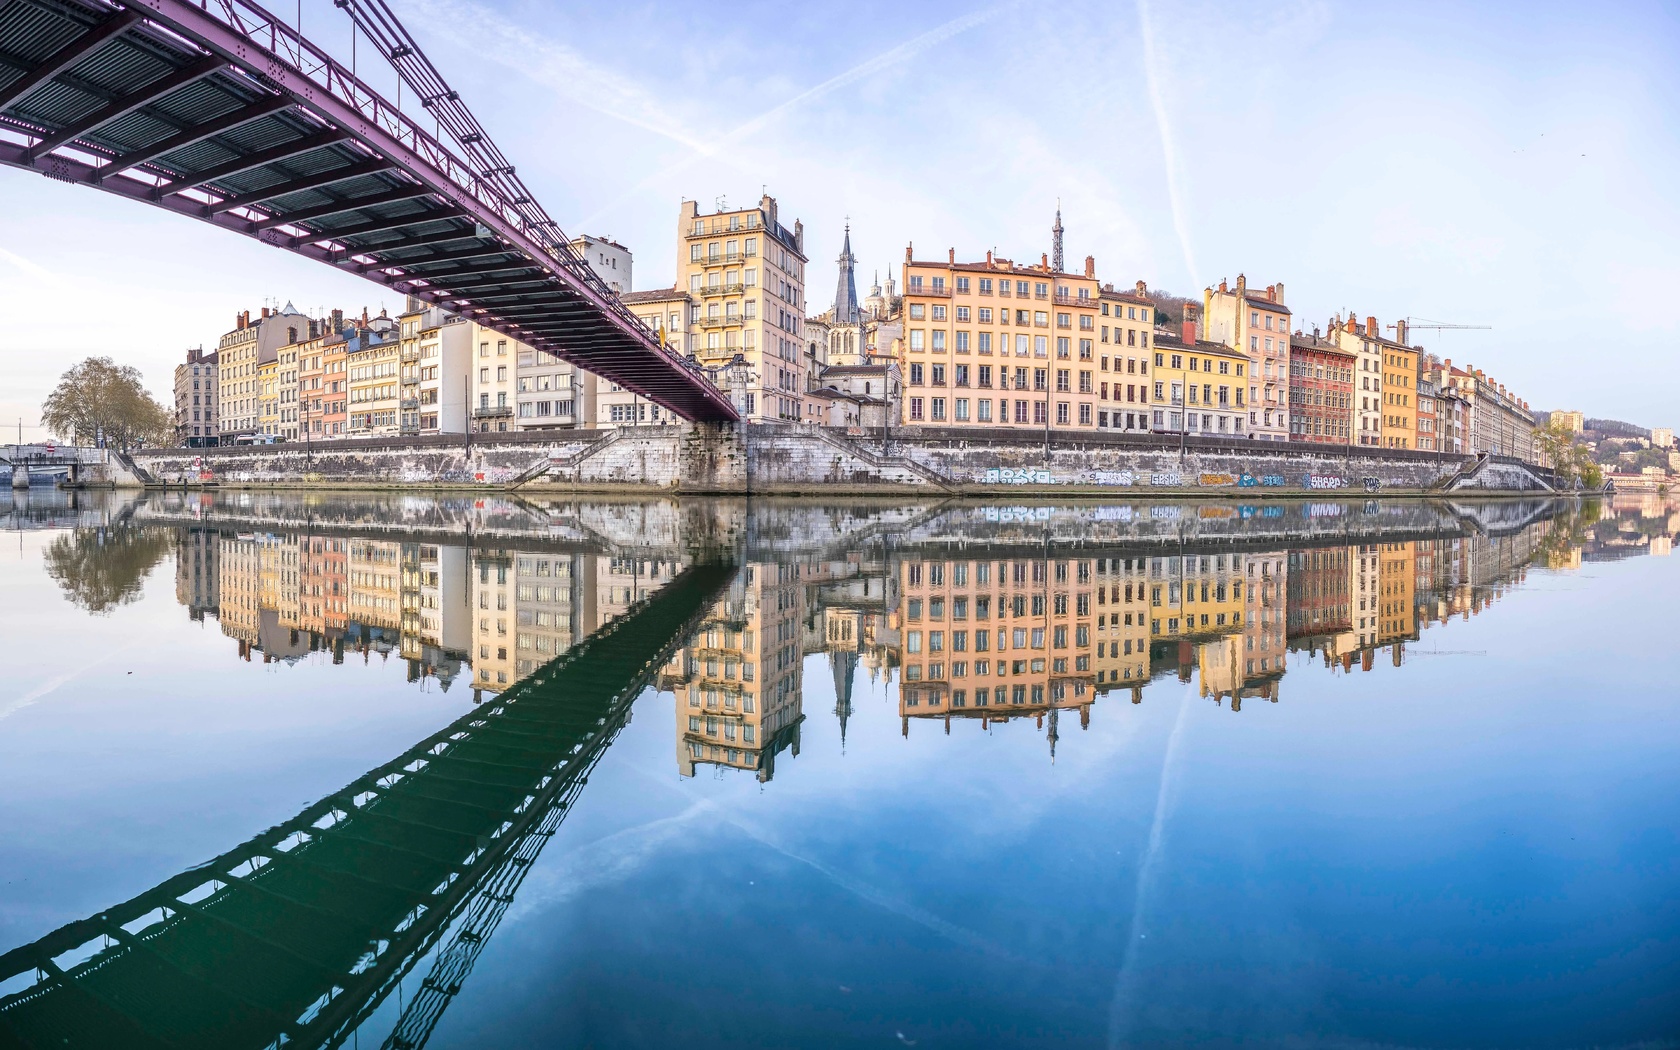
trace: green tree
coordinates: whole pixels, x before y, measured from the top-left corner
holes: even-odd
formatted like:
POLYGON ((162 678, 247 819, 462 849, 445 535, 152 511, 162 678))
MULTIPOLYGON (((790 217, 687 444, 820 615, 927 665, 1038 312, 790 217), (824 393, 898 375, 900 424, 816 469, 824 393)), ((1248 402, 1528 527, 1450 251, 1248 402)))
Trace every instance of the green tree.
POLYGON ((1537 442, 1546 461, 1551 464, 1560 487, 1596 489, 1603 485, 1603 473, 1586 446, 1565 426, 1560 418, 1553 416, 1544 427, 1537 428, 1535 432, 1537 442))
POLYGON ((125 526, 107 529, 79 529, 57 536, 48 546, 44 554, 45 567, 49 576, 59 583, 69 601, 91 613, 102 614, 139 599, 145 579, 170 550, 170 532, 165 529, 125 526))
POLYGON ((174 422, 170 411, 146 391, 139 371, 131 366, 118 366, 110 357, 90 357, 67 371, 42 407, 42 421, 46 428, 62 440, 79 445, 93 445, 102 433, 108 446, 126 449, 139 444, 159 445, 171 443, 174 422))

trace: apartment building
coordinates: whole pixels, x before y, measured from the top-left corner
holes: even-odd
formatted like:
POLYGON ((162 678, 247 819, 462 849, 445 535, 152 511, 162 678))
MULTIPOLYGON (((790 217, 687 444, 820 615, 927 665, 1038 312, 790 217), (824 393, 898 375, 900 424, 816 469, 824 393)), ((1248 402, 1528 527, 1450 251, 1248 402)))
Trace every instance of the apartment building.
MULTIPOLYGON (((310 320, 288 305, 277 313, 265 306, 254 322, 248 310, 236 315, 236 326, 218 340, 218 436, 220 444, 231 444, 240 439, 275 431, 262 429, 265 416, 261 364, 277 362, 279 348, 308 339, 310 320)), ((277 388, 270 400, 275 402, 265 417, 278 422, 277 388)))
POLYGON ((1207 339, 1244 353, 1248 358, 1247 436, 1261 440, 1286 441, 1289 435, 1288 372, 1290 346, 1291 314, 1285 303, 1282 282, 1267 286, 1262 292, 1250 289, 1241 273, 1232 288, 1223 278, 1217 288, 1204 289, 1203 311, 1207 339))
POLYGON ((391 436, 400 434, 401 364, 401 340, 395 323, 381 315, 382 323, 356 329, 346 340, 347 405, 348 417, 346 432, 349 436, 361 438, 391 436))
MULTIPOLYGON (((698 301, 687 292, 672 287, 639 292, 629 292, 621 296, 622 301, 660 342, 675 354, 692 353, 695 337, 690 327, 690 319, 698 301)), ((678 417, 617 384, 598 377, 590 377, 593 383, 593 425, 601 428, 680 422, 678 417)), ((721 373, 718 381, 720 386, 727 388, 727 373, 721 373)))
POLYGON ((1358 364, 1357 356, 1346 352, 1334 338, 1323 338, 1316 329, 1312 334, 1296 333, 1291 336, 1289 371, 1289 440, 1298 442, 1345 445, 1351 444, 1354 431, 1354 379, 1358 364))
POLYGON ((1255 389, 1247 373, 1252 367, 1252 357, 1221 342, 1200 340, 1196 304, 1184 303, 1185 317, 1179 334, 1162 329, 1155 332, 1151 377, 1152 431, 1203 436, 1247 437, 1251 407, 1247 403, 1249 392, 1255 389))
MULTIPOLYGON (((1380 339, 1383 376, 1383 447, 1391 449, 1418 449, 1417 430, 1417 389, 1420 349, 1407 345, 1406 323, 1401 321, 1396 324, 1397 339, 1380 339)), ((1381 332, 1375 318, 1367 318, 1367 331, 1381 332)))
POLYGON ((1345 319, 1333 318, 1330 323, 1330 334, 1345 353, 1353 354, 1356 360, 1355 419, 1357 424, 1354 444, 1370 447, 1383 447, 1383 421, 1386 415, 1383 405, 1383 341, 1372 317, 1363 327, 1351 314, 1345 319))
POLYGON ((477 348, 469 368, 471 413, 469 425, 475 433, 508 432, 514 430, 517 361, 520 349, 529 347, 475 322, 471 322, 470 343, 477 348))
POLYGON ((277 435, 288 442, 298 440, 300 436, 300 392, 299 347, 308 342, 308 337, 314 337, 318 328, 316 321, 311 319, 304 342, 294 342, 280 348, 277 353, 277 435))
POLYGON ((412 298, 398 321, 400 343, 400 407, 402 432, 415 434, 466 433, 471 379, 473 326, 465 318, 412 298))
POLYGON ((569 244, 601 279, 613 293, 621 295, 633 291, 632 273, 633 257, 628 248, 604 236, 581 235, 573 238, 569 244))
POLYGON ((1099 404, 1097 346, 1101 302, 1094 261, 1088 256, 1083 275, 1053 271, 1047 260, 1034 267, 987 255, 985 262, 957 263, 953 248, 944 262, 916 261, 907 247, 903 275, 903 337, 899 362, 905 385, 901 421, 904 425, 1095 429, 1099 404))
POLYGON ((258 433, 269 437, 277 436, 279 432, 279 414, 278 387, 279 363, 277 350, 276 359, 258 363, 258 433))
POLYGON ((348 422, 347 403, 348 395, 347 362, 348 333, 341 330, 343 325, 342 312, 334 310, 323 326, 327 329, 299 348, 299 403, 300 431, 310 440, 329 440, 345 437, 348 422))
POLYGON ((1443 389, 1464 398, 1468 413, 1468 441, 1465 452, 1471 454, 1485 453, 1514 457, 1530 462, 1537 461, 1534 439, 1534 419, 1526 403, 1505 387, 1472 366, 1463 369, 1455 368, 1450 359, 1443 362, 1443 389))
POLYGON ((1144 283, 1139 281, 1134 292, 1116 291, 1111 284, 1105 284, 1099 296, 1098 381, 1098 428, 1134 432, 1149 432, 1152 424, 1150 366, 1155 310, 1144 283))
POLYGON ((179 445, 190 447, 215 446, 219 432, 217 411, 219 392, 217 352, 204 353, 202 347, 188 349, 186 361, 175 366, 173 380, 175 437, 179 445))
POLYGON ((805 266, 803 225, 796 221, 791 231, 780 223, 777 200, 765 194, 755 207, 701 214, 696 201, 682 201, 678 224, 677 287, 691 295, 690 326, 696 333, 691 352, 708 369, 720 369, 740 354, 747 367, 738 408, 749 421, 800 421, 804 416, 803 393, 807 386, 802 333, 805 305, 805 266))

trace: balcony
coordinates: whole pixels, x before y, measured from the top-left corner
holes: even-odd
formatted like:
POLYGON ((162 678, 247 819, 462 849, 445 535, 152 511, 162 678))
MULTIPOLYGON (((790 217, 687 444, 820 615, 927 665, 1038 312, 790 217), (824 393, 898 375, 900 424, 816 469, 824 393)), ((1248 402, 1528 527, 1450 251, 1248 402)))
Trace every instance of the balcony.
POLYGON ((762 232, 763 228, 755 222, 731 228, 709 228, 700 232, 691 231, 685 234, 685 238, 691 240, 762 232))
POLYGON ((738 283, 707 285, 702 287, 699 294, 704 298, 744 294, 745 285, 738 283))
POLYGON ((1058 305, 1076 307, 1086 309, 1096 309, 1099 301, 1094 298, 1057 293, 1054 297, 1054 302, 1058 305))
POLYGON ((420 384, 420 377, 416 375, 406 375, 401 378, 401 384, 405 386, 416 385, 420 384))
POLYGON ((716 329, 739 326, 743 324, 745 319, 742 315, 724 315, 722 316, 710 316, 702 318, 697 322, 702 329, 716 329))
POLYGON ((505 418, 513 416, 513 407, 506 405, 486 406, 475 407, 473 411, 473 418, 478 419, 505 418))
POLYGON ((400 406, 401 410, 417 411, 420 407, 420 402, 418 398, 409 397, 401 399, 400 406))
POLYGON ((925 297, 952 298, 952 291, 946 287, 932 287, 912 286, 905 291, 905 295, 911 297, 925 297))

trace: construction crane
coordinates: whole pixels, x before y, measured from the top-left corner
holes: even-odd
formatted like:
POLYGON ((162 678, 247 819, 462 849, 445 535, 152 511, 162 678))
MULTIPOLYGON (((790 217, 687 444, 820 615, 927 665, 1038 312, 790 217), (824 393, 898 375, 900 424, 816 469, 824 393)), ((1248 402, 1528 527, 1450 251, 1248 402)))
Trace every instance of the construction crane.
POLYGON ((1416 330, 1491 330, 1493 326, 1485 325, 1461 324, 1439 322, 1426 318, 1415 318, 1408 316, 1402 322, 1386 325, 1386 328, 1398 331, 1402 325, 1407 333, 1416 330), (1414 323, 1414 320, 1421 322, 1426 323, 1414 323))

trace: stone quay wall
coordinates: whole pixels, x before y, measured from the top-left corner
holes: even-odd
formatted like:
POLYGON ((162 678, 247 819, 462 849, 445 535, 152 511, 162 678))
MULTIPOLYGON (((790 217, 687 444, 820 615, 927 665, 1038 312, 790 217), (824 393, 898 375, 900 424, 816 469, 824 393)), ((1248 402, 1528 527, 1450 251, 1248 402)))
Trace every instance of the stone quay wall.
POLYGON ((515 488, 533 495, 572 492, 636 492, 742 494, 827 494, 953 496, 991 494, 1071 496, 1128 493, 1178 497, 1240 494, 1246 498, 1427 493, 1469 488, 1481 494, 1550 492, 1544 476, 1519 464, 1416 452, 1272 442, 1057 432, 910 430, 863 434, 801 426, 754 424, 665 426, 500 435, 480 435, 143 451, 132 454, 139 481, 162 486, 280 487, 515 488))

